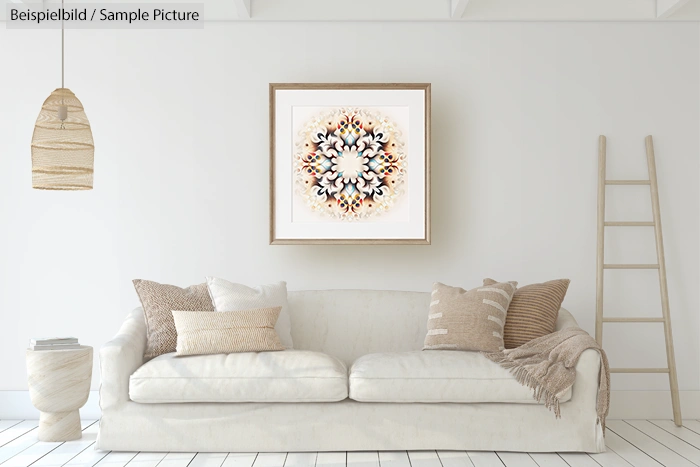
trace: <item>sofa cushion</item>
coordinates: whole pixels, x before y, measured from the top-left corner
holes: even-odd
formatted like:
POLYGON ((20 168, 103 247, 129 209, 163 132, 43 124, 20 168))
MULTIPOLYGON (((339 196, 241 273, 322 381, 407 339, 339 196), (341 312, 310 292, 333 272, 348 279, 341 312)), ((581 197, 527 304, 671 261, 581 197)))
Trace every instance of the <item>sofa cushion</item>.
POLYGON ((222 354, 176 357, 174 353, 164 354, 144 364, 130 376, 129 393, 131 400, 142 403, 216 402, 326 402, 339 401, 347 398, 347 369, 342 362, 325 354, 311 351, 287 350, 276 352, 222 354))
MULTIPOLYGON (((352 365, 349 378, 350 398, 361 402, 474 403, 498 402, 509 403, 535 403, 532 390, 519 384, 511 374, 497 364, 490 361, 479 353, 466 351, 429 350, 409 352, 368 354, 360 358, 352 365)), ((560 395, 560 402, 565 402, 571 399, 571 388, 560 395)))

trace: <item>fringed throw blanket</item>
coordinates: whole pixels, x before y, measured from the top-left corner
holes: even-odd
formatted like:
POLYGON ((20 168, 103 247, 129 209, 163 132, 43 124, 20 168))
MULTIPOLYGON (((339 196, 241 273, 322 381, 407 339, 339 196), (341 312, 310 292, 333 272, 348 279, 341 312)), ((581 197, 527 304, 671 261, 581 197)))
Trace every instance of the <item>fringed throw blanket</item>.
POLYGON ((534 390, 534 398, 539 402, 543 401, 546 408, 553 410, 557 419, 561 416, 558 396, 574 384, 576 373, 575 367, 583 350, 592 349, 599 351, 601 359, 597 405, 598 421, 605 431, 605 419, 608 413, 610 392, 609 385, 609 367, 605 352, 586 331, 573 326, 533 340, 517 348, 493 353, 482 353, 489 359, 511 372, 519 383, 534 390))

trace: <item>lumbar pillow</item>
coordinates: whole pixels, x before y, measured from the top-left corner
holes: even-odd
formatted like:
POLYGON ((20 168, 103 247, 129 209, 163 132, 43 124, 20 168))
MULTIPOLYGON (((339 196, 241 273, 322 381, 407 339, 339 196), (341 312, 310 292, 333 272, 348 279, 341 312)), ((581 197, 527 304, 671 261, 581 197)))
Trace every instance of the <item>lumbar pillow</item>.
POLYGON ((466 291, 461 288, 448 286, 440 283, 434 283, 428 321, 428 330, 424 344, 424 350, 436 349, 481 351, 494 352, 504 349, 503 331, 507 310, 517 286, 517 281, 495 284, 466 291))
POLYGON ((274 328, 282 308, 278 307, 228 312, 206 312, 172 311, 177 333, 177 356, 227 353, 272 351, 285 350, 274 328))
MULTIPOLYGON (((534 339, 554 332, 559 310, 566 294, 570 282, 567 278, 529 285, 520 288, 515 292, 508 311, 504 331, 504 341, 506 349, 516 348, 534 339)), ((488 278, 483 280, 484 286, 490 286, 498 282, 488 278)))
POLYGON ((217 312, 239 311, 262 308, 281 307, 281 311, 275 329, 281 341, 285 348, 292 349, 293 345, 291 334, 291 322, 288 310, 286 282, 282 282, 254 287, 249 287, 245 285, 230 282, 226 280, 213 277, 207 277, 207 283, 212 301, 217 312))
POLYGON ((205 283, 184 288, 145 280, 137 279, 132 281, 143 307, 147 329, 147 343, 144 358, 153 358, 165 353, 174 352, 176 348, 177 334, 172 315, 172 310, 193 310, 211 312, 215 311, 205 283))

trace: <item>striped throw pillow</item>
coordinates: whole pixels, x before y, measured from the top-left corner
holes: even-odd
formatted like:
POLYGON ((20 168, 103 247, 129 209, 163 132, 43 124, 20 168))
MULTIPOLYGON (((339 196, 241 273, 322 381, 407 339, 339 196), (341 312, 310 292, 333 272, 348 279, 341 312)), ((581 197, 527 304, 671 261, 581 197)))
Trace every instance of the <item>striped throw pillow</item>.
MULTIPOLYGON (((534 339, 554 332, 559 310, 564 299, 570 282, 567 278, 542 283, 532 284, 519 288, 515 293, 508 309, 504 332, 504 341, 506 349, 516 348, 534 339)), ((485 287, 498 283, 492 279, 485 279, 483 283, 485 287)))
POLYGON ((493 283, 492 284, 467 291, 461 288, 448 286, 440 283, 434 283, 427 326, 428 330, 424 343, 424 350, 461 350, 495 352, 504 349, 503 332, 507 311, 518 282, 493 283))
POLYGON ((218 312, 172 311, 177 333, 177 347, 177 356, 247 352, 274 351, 285 350, 274 328, 282 308, 278 307, 228 312, 218 312))

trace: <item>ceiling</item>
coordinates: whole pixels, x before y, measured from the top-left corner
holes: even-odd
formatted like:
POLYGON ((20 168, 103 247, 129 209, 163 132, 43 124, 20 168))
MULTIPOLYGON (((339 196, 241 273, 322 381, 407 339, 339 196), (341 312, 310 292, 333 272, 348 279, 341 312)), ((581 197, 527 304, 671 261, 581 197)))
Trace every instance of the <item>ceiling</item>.
MULTIPOLYGON (((204 16, 207 21, 700 21, 700 0, 351 0, 200 0, 204 5, 204 16)), ((142 0, 138 3, 197 3, 196 0, 168 0, 148 1, 142 0)), ((0 0, 5 3, 19 4, 37 0, 0 0)), ((95 0, 67 0, 67 3, 96 3, 95 0)), ((101 0, 102 3, 123 3, 123 0, 101 0)), ((0 20, 5 20, 6 8, 0 9, 0 20)), ((43 0, 49 4, 60 3, 60 0, 43 0)))

